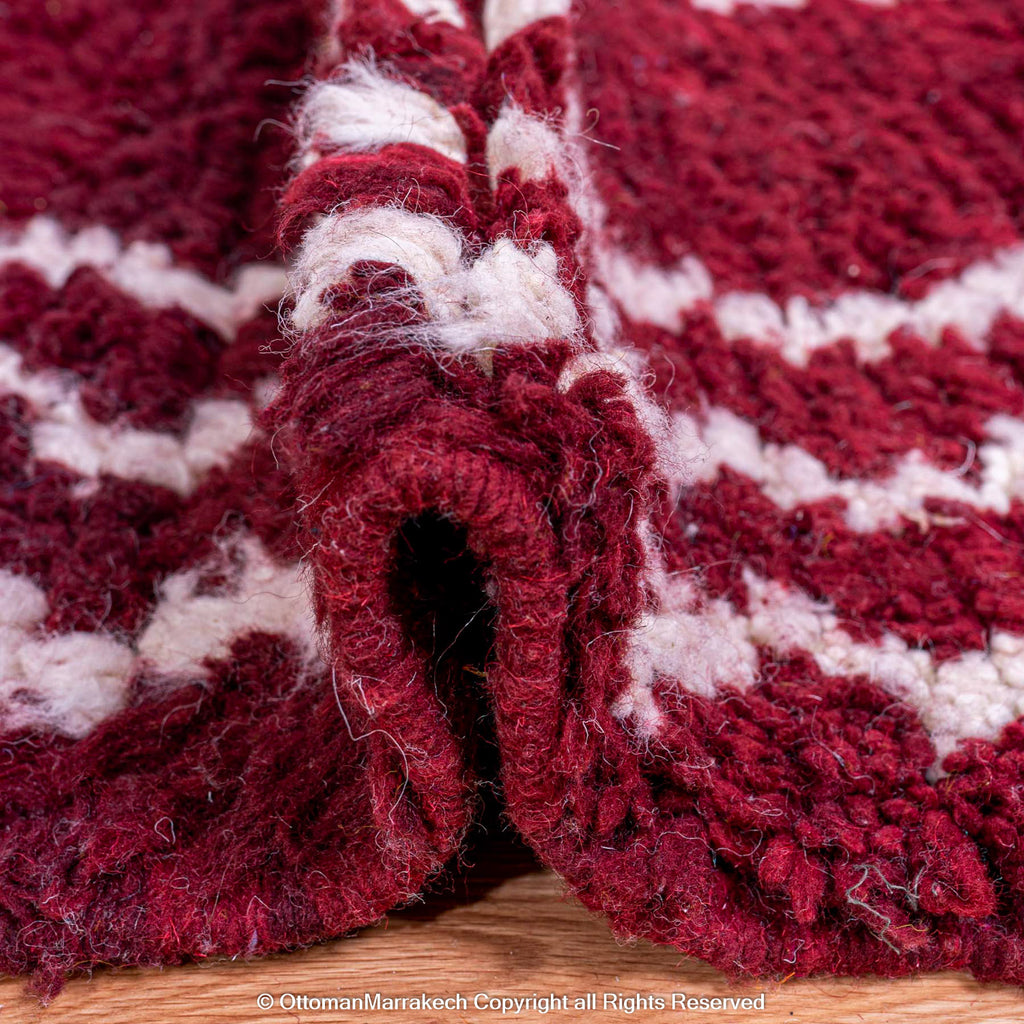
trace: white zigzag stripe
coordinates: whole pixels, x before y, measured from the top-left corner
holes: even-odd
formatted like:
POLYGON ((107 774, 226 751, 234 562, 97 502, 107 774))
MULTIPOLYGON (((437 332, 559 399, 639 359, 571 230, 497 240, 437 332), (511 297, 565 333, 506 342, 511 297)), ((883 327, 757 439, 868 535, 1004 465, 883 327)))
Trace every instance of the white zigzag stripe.
POLYGON ((841 628, 832 607, 759 576, 747 568, 743 572, 750 603, 745 613, 720 598, 702 605, 694 588, 680 576, 670 580, 663 593, 660 611, 646 615, 631 639, 633 682, 614 708, 619 717, 630 718, 645 736, 656 737, 661 717, 651 690, 657 677, 674 680, 687 691, 712 698, 725 686, 748 690, 758 679, 758 644, 782 654, 802 650, 809 654, 825 674, 848 677, 862 675, 916 709, 935 746, 938 763, 964 737, 995 739, 1003 727, 1024 714, 1024 638, 997 630, 990 635, 988 650, 970 651, 953 660, 936 662, 926 650, 912 648, 890 633, 878 645, 857 641, 841 628))
POLYGON ((929 343, 936 344, 945 328, 955 328, 981 349, 984 337, 1001 313, 1024 317, 1024 246, 1013 246, 967 268, 958 277, 938 283, 921 300, 911 301, 872 291, 847 291, 827 305, 815 306, 803 297, 793 297, 781 306, 765 294, 733 292, 715 296, 714 282, 704 265, 694 257, 686 257, 673 269, 666 270, 638 262, 620 250, 601 253, 601 282, 627 315, 676 332, 681 329, 684 314, 702 303, 710 303, 724 336, 730 340, 745 338, 777 348, 782 356, 795 365, 805 365, 813 352, 843 339, 851 339, 861 359, 872 362, 890 355, 889 335, 899 327, 908 327, 929 343))
POLYGON ((19 233, 0 236, 0 263, 21 262, 38 271, 52 287, 60 287, 75 269, 86 266, 96 269, 109 281, 145 305, 157 308, 180 306, 227 338, 232 338, 240 325, 254 316, 266 305, 276 306, 287 284, 284 267, 270 264, 251 264, 240 269, 231 288, 215 284, 194 270, 175 266, 170 250, 165 245, 136 241, 123 248, 116 234, 106 227, 94 226, 69 235, 51 217, 34 217, 19 233))
POLYGON ((201 570, 193 567, 171 575, 160 586, 159 598, 148 625, 134 646, 106 634, 88 631, 48 636, 40 626, 48 611, 46 594, 27 578, 0 570, 0 732, 24 728, 57 732, 77 739, 89 733, 99 722, 122 709, 130 699, 132 680, 141 672, 157 677, 162 691, 209 677, 203 660, 226 657, 234 641, 253 631, 289 637, 297 646, 308 670, 317 664, 314 617, 299 565, 282 565, 274 561, 255 536, 238 536, 225 551, 243 562, 240 574, 233 575, 231 592, 215 594, 200 591, 201 570))
POLYGON ((192 568, 173 574, 161 583, 159 601, 137 645, 139 657, 151 669, 173 677, 198 673, 204 659, 225 657, 236 638, 253 631, 286 636, 297 643, 307 660, 317 660, 315 619, 301 564, 278 564, 255 535, 241 535, 225 546, 224 557, 230 566, 242 562, 241 574, 233 573, 230 594, 210 594, 200 591, 201 569, 192 568))
POLYGON ((680 471, 673 482, 681 489, 696 481, 713 482, 725 465, 757 481, 763 493, 780 508, 787 509, 833 497, 846 502, 846 523, 854 530, 866 532, 898 526, 901 515, 917 521, 927 530, 930 519, 923 506, 928 498, 949 499, 1003 515, 1008 514, 1013 499, 1024 499, 1024 422, 1004 414, 992 415, 985 427, 989 439, 970 455, 980 463, 980 481, 976 486, 964 479, 965 466, 953 471, 935 468, 919 450, 910 452, 897 461, 891 474, 877 479, 835 478, 818 458, 797 445, 764 441, 754 424, 721 407, 711 407, 698 416, 675 414, 674 425, 680 471))
POLYGON ((83 408, 76 379, 71 373, 51 369, 29 374, 23 369, 21 355, 6 345, 0 344, 0 391, 17 395, 27 400, 37 418, 31 425, 31 441, 34 458, 58 463, 89 479, 105 474, 167 487, 183 495, 190 494, 212 468, 225 466, 233 454, 252 436, 253 426, 249 404, 236 399, 200 399, 192 404, 191 421, 183 439, 166 432, 97 423, 83 408))

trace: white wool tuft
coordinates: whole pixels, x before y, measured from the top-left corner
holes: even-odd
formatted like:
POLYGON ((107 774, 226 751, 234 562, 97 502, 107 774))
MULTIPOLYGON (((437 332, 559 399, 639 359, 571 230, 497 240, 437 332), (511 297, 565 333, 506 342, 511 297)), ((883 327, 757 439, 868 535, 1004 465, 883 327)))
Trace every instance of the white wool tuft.
POLYGON ((17 653, 22 678, 13 680, 5 674, 2 685, 10 726, 44 725, 70 737, 79 738, 91 731, 99 722, 122 709, 127 702, 134 666, 134 659, 130 650, 111 637, 96 633, 77 632, 24 643, 17 653), (24 704, 15 696, 15 689, 29 694, 32 702, 24 704))
POLYGON ((5 570, 0 570, 0 629, 17 629, 22 630, 33 627, 45 617, 48 611, 48 605, 45 593, 26 576, 15 574, 5 570))
POLYGON ((457 353, 493 347, 505 343, 520 343, 575 336, 580 326, 576 303, 559 279, 556 254, 548 243, 536 243, 529 251, 519 248, 510 238, 500 238, 473 262, 463 267, 461 272, 441 285, 437 299, 446 306, 439 315, 435 330, 446 346, 457 353))
POLYGON ((231 456, 251 439, 254 429, 250 408, 246 402, 228 399, 204 399, 193 404, 191 421, 184 440, 181 445, 181 454, 194 484, 203 478, 214 468, 223 468, 229 463, 231 456))
POLYGON ((486 151, 491 187, 495 188, 502 174, 514 168, 518 170, 522 180, 542 180, 561 166, 565 156, 564 144, 557 129, 535 116, 530 115, 508 100, 488 132, 486 151))
POLYGON ((227 547, 225 557, 234 556, 242 561, 241 569, 232 576, 225 593, 200 593, 201 568, 191 568, 169 576, 160 587, 160 600, 137 645, 140 658, 155 670, 165 675, 201 675, 204 658, 225 658, 236 638, 253 631, 284 635, 294 640, 309 659, 315 658, 315 620, 299 565, 282 565, 274 561, 255 536, 243 536, 227 547))
POLYGON ((166 689, 206 678, 204 660, 226 657, 235 639, 256 630, 290 637, 311 668, 318 659, 314 616, 299 565, 277 563, 254 535, 241 535, 224 548, 225 559, 242 566, 224 592, 213 594, 199 592, 200 569, 194 568, 171 575, 162 584, 157 605, 136 646, 101 632, 48 634, 41 627, 49 609, 44 591, 27 578, 0 569, 0 728, 7 731, 24 728, 82 738, 99 723, 124 708, 130 697, 133 678, 141 673, 158 677, 166 689))
POLYGON ((688 691, 706 697, 714 697, 722 685, 749 686, 754 682, 757 657, 746 623, 734 614, 727 602, 719 600, 710 601, 698 611, 698 598, 689 588, 675 587, 665 594, 668 603, 655 612, 646 613, 631 635, 629 660, 631 683, 619 708, 621 713, 627 701, 631 707, 646 708, 653 697, 648 698, 657 679, 681 680, 688 691))
POLYGON ((372 207, 323 218, 307 231, 292 273, 291 283, 296 299, 290 318, 292 328, 301 331, 309 330, 327 319, 330 311, 322 299, 325 291, 345 279, 353 262, 368 260, 397 265, 408 271, 427 298, 436 283, 459 269, 463 242, 458 233, 437 217, 390 207, 372 207))
POLYGON ((412 13, 423 16, 429 22, 444 22, 459 28, 466 28, 465 16, 457 0, 403 0, 404 6, 412 13))
POLYGON ((711 299, 713 292, 712 278, 701 261, 691 256, 684 257, 674 267, 666 269, 638 263, 621 250, 602 246, 597 247, 594 254, 598 278, 611 297, 615 299, 631 319, 650 323, 676 332, 682 327, 682 312, 711 299))
POLYGON ((353 59, 331 80, 313 86, 308 92, 299 114, 300 151, 305 165, 315 162, 326 151, 335 148, 357 151, 373 150, 393 143, 413 143, 428 147, 451 159, 464 163, 467 159, 465 138, 457 122, 450 112, 426 93, 384 74, 372 64, 353 59))
POLYGON ((76 632, 50 638, 40 633, 41 623, 49 611, 45 593, 28 578, 0 570, 0 722, 4 731, 26 728, 54 730, 76 738, 87 734, 99 721, 125 706, 134 665, 131 651, 112 638, 101 634, 76 632))
POLYGON ((425 302, 432 321, 424 333, 452 351, 462 353, 492 348, 501 343, 535 342, 553 337, 573 337, 580 328, 578 311, 572 297, 559 280, 556 254, 548 243, 536 244, 527 252, 508 238, 500 238, 475 259, 465 257, 462 236, 439 218, 390 207, 375 207, 324 218, 307 232, 293 278, 296 300, 290 323, 296 330, 307 330, 327 320, 330 310, 323 298, 357 260, 372 260, 401 266, 411 275, 425 302))
POLYGON ((552 16, 568 15, 571 5, 571 0, 486 0, 483 12, 483 25, 485 42, 488 50, 493 50, 508 38, 535 21, 552 16))

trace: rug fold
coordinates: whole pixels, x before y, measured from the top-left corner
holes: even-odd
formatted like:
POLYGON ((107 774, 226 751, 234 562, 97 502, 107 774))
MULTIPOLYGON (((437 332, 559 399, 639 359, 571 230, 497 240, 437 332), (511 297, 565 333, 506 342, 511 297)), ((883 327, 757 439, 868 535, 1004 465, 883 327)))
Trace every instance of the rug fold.
POLYGON ((952 968, 1019 984, 1024 978, 1024 696, 1024 209, 1018 195, 1024 110, 1007 98, 1024 75, 1024 14, 1017 3, 668 0, 375 0, 140 4, 113 13, 102 0, 69 0, 2 23, 0 205, 0 966, 52 996, 73 973, 286 950, 367 927, 443 882, 464 851, 488 787, 497 792, 505 819, 619 937, 667 943, 732 975, 885 974, 952 968))

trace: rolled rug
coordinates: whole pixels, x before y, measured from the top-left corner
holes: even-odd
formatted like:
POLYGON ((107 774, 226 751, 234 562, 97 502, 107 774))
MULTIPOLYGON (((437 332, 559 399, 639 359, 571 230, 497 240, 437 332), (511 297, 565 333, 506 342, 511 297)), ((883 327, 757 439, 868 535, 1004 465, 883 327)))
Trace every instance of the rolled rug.
POLYGON ((617 934, 668 943, 733 975, 886 974, 951 968, 1021 982, 1024 782, 1024 251, 1021 247, 1024 5, 986 0, 764 2, 352 0, 334 8, 212 0, 187 7, 62 2, 4 21, 0 403, 4 430, 0 524, 0 971, 29 974, 44 993, 97 964, 158 964, 291 948, 350 931, 417 897, 456 861, 486 785, 496 783, 509 822, 617 934))

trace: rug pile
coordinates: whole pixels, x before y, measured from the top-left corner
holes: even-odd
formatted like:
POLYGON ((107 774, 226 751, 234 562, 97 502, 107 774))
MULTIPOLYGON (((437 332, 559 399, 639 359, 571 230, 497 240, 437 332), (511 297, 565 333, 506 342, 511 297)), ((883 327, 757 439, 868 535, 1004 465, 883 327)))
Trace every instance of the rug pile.
POLYGON ((4 8, 0 37, 0 972, 28 974, 44 994, 97 965, 156 964, 284 950, 349 932, 418 897, 453 867, 492 778, 509 821, 585 905, 606 915, 615 933, 673 945, 734 975, 899 974, 948 968, 1024 982, 1024 363, 1024 5, 1014 0, 688 0, 341 0, 134 2, 56 0, 4 8))

